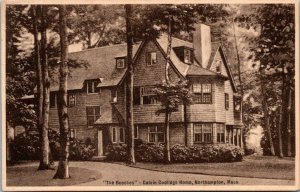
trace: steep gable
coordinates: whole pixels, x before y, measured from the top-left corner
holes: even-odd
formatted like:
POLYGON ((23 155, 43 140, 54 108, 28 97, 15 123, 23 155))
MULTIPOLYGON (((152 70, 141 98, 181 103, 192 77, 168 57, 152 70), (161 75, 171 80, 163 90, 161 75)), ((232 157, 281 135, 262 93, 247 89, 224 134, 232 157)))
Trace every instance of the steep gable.
POLYGON ((208 70, 221 74, 223 76, 228 77, 231 83, 232 88, 236 93, 236 87, 234 79, 232 75, 231 69, 229 65, 225 54, 223 50, 222 45, 218 43, 218 44, 214 44, 215 50, 212 54, 208 64, 208 70))

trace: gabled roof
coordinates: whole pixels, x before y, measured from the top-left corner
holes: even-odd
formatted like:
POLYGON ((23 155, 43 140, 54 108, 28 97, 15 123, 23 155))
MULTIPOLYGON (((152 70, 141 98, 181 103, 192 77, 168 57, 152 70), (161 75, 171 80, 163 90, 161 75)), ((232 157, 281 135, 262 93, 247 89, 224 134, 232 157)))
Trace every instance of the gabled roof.
MULTIPOLYGON (((68 90, 82 89, 85 80, 92 79, 101 79, 101 83, 99 83, 98 87, 102 87, 115 86, 119 84, 124 78, 127 70, 127 68, 121 69, 116 69, 116 62, 115 58, 120 57, 125 57, 127 54, 127 43, 123 44, 100 47, 98 48, 89 49, 77 52, 69 53, 69 58, 75 60, 82 60, 87 62, 89 66, 87 68, 80 68, 70 69, 70 75, 68 78, 68 90)), ((211 56, 209 60, 208 69, 202 68, 196 60, 193 64, 187 64, 180 60, 172 48, 177 47, 187 47, 193 49, 193 43, 172 37, 172 47, 170 57, 171 65, 179 75, 183 77, 190 76, 221 76, 221 75, 210 70, 209 70, 212 64, 217 51, 218 51, 221 46, 219 43, 212 43, 212 51, 211 56)), ((166 56, 167 49, 168 45, 168 35, 162 35, 154 41, 158 46, 164 55, 166 56)), ((134 44, 133 49, 133 54, 135 60, 138 55, 138 51, 142 49, 145 41, 134 44)), ((51 82, 51 91, 57 91, 59 87, 58 81, 54 82, 51 82)), ((54 75, 58 76, 58 71, 54 75)), ((52 79, 58 79, 57 77, 52 79)), ((233 84, 235 86, 234 81, 233 84)))
MULTIPOLYGON (((85 80, 90 79, 97 79, 103 78, 103 82, 99 84, 99 87, 114 86, 118 84, 123 77, 126 71, 126 68, 122 69, 116 69, 116 62, 115 57, 121 57, 126 56, 127 52, 127 44, 118 44, 120 45, 115 45, 100 47, 98 48, 88 49, 78 52, 69 53, 69 58, 76 60, 82 60, 88 62, 88 68, 82 68, 70 69, 70 75, 68 78, 68 89, 71 90, 77 89, 81 89, 85 80)), ((60 88, 58 82, 51 82, 51 91, 56 91, 60 88)), ((141 43, 138 43, 133 46, 133 54, 135 54, 137 50, 141 43)), ((58 76, 58 72, 54 74, 58 76)), ((53 79, 58 79, 57 77, 53 79)))

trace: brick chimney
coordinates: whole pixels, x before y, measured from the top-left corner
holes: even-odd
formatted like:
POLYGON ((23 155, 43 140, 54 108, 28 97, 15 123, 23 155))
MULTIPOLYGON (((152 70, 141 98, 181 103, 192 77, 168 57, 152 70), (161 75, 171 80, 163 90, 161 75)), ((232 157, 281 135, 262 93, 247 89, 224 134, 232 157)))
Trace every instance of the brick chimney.
POLYGON ((194 26, 195 30, 193 33, 193 42, 195 58, 200 62, 203 68, 207 68, 208 63, 211 53, 211 35, 210 26, 209 26, 202 24, 197 24, 194 26))

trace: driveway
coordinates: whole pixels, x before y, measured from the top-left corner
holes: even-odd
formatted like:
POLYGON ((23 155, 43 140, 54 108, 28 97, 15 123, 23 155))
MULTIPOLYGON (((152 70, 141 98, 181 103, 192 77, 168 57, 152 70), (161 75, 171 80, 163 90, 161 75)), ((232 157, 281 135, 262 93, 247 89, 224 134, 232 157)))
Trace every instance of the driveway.
POLYGON ((130 167, 120 164, 101 162, 71 162, 69 166, 80 167, 95 170, 100 172, 102 176, 100 179, 85 183, 79 185, 86 186, 129 186, 136 185, 134 186, 144 185, 155 186, 178 185, 196 185, 200 186, 207 185, 294 185, 294 180, 267 179, 249 178, 238 177, 218 176, 207 175, 197 174, 175 173, 170 173, 157 171, 153 171, 130 167))

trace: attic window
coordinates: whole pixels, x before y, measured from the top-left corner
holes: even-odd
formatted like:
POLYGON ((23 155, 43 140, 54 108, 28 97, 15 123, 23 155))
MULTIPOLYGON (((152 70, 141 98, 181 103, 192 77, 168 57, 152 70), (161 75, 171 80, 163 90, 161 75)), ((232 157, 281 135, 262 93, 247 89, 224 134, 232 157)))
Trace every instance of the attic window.
POLYGON ((148 52, 146 56, 146 60, 147 66, 152 66, 152 65, 157 63, 157 56, 156 52, 148 52))
POLYGON ((121 57, 123 58, 116 58, 116 68, 121 69, 125 68, 125 57, 121 57))
POLYGON ((222 67, 222 61, 221 60, 217 60, 216 63, 216 71, 217 73, 221 73, 222 67))
POLYGON ((99 85, 99 80, 87 80, 86 83, 86 89, 88 94, 93 93, 100 93, 100 88, 97 87, 98 83, 99 85))
POLYGON ((192 62, 191 55, 191 50, 186 48, 184 50, 184 63, 192 63, 191 60, 192 62))

